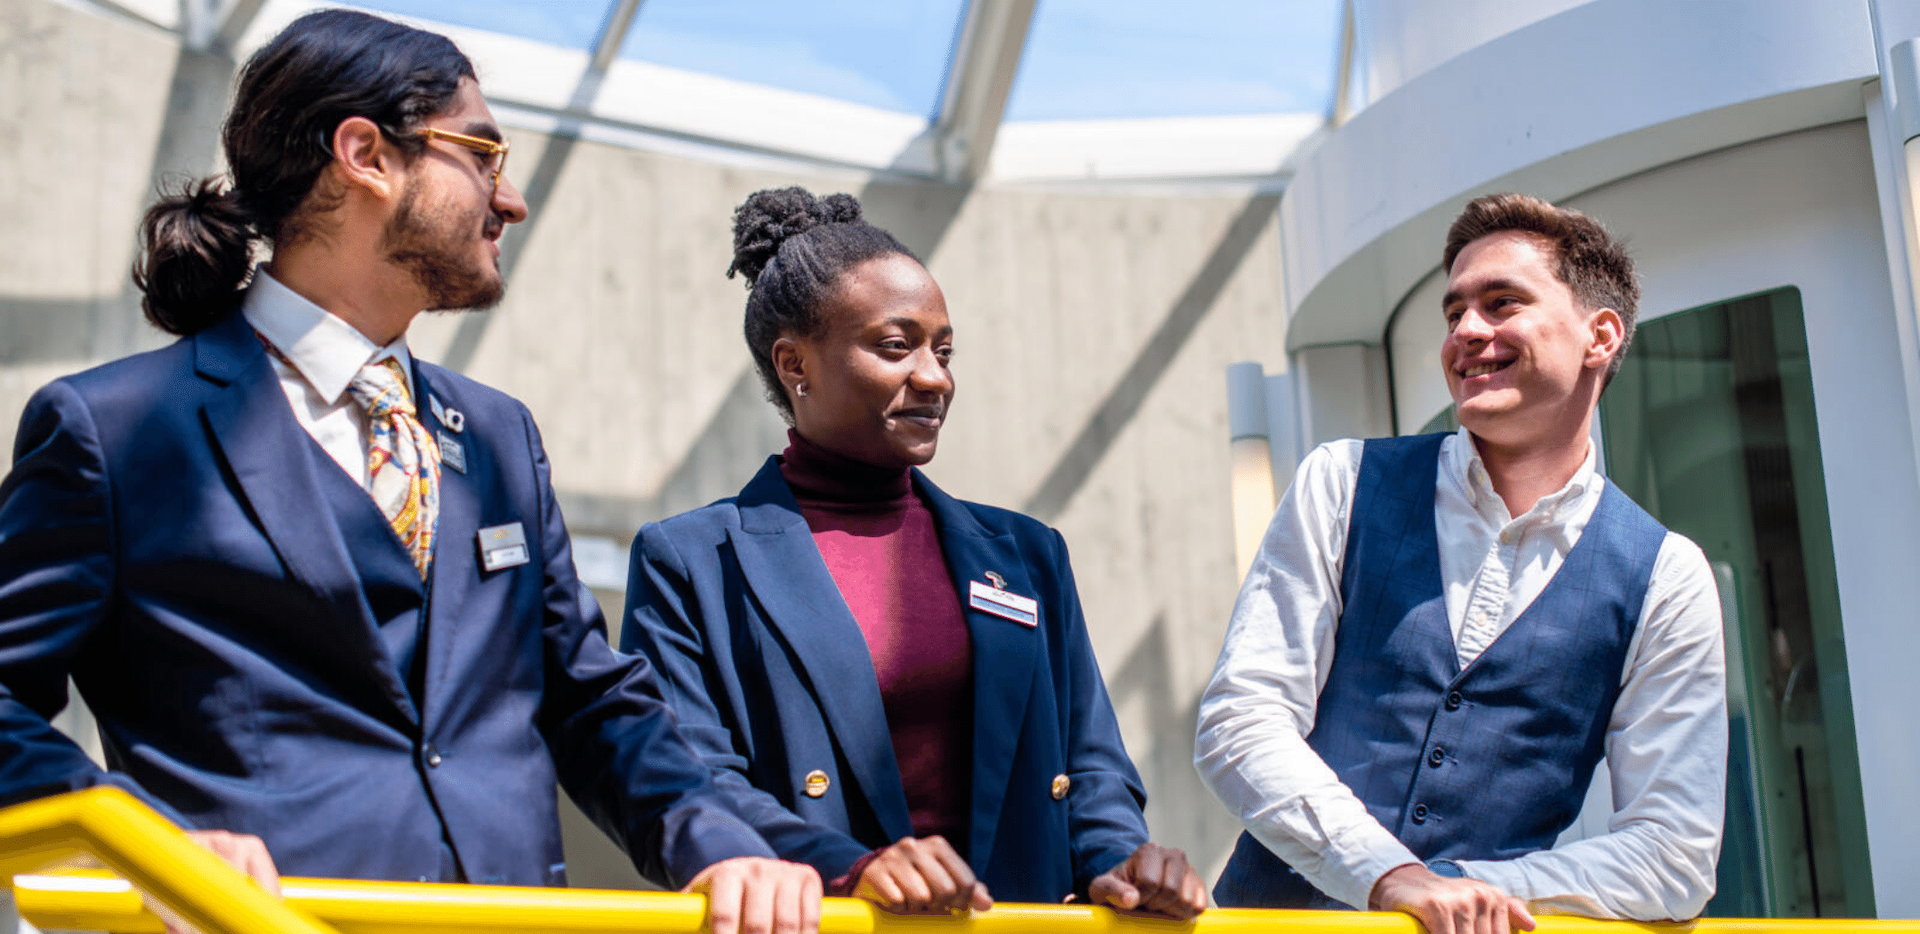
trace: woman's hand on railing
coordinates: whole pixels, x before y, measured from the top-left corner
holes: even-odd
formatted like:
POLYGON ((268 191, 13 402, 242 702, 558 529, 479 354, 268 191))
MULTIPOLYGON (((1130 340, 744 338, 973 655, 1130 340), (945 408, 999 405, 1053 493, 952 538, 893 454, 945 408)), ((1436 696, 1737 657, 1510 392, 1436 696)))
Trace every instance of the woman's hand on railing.
POLYGON ((944 913, 968 910, 989 910, 993 903, 985 885, 977 880, 967 863, 944 837, 935 835, 923 838, 904 838, 882 850, 866 863, 852 894, 890 911, 906 913, 944 913))
POLYGON ((1207 907, 1206 886, 1182 850, 1148 842, 1141 846, 1117 867, 1095 878, 1089 888, 1090 901, 1122 910, 1158 915, 1180 920, 1188 920, 1202 913, 1207 907))

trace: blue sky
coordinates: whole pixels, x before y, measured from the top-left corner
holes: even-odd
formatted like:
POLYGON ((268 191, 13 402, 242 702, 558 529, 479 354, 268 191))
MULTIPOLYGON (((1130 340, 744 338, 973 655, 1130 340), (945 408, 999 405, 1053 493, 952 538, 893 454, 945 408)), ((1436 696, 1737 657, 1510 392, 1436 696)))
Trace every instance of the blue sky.
MULTIPOLYGON (((1041 120, 1325 112, 1331 103, 1340 0, 1040 0, 1009 106, 1009 120, 1041 120)), ((735 79, 814 93, 896 111, 929 115, 937 108, 964 0, 643 0, 621 56, 735 79)), ((369 8, 481 28, 572 47, 587 47, 597 36, 611 3, 603 0, 361 0, 369 8)))

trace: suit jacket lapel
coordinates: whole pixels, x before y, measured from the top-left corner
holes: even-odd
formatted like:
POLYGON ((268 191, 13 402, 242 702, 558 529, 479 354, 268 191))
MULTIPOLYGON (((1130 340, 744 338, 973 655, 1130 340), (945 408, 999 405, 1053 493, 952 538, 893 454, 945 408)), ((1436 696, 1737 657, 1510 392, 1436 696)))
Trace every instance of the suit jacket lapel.
POLYGON ((771 458, 738 497, 742 527, 729 534, 746 583, 770 623, 797 658, 849 766, 889 840, 913 834, 911 822, 872 661, 864 637, 824 563, 775 458, 771 458))
POLYGON ((422 720, 429 722, 438 709, 437 696, 445 686, 443 677, 453 663, 454 640, 461 630, 458 621, 467 617, 465 606, 468 597, 480 592, 477 540, 482 515, 479 491, 490 475, 485 451, 477 451, 463 420, 460 433, 445 425, 442 408, 427 401, 432 398, 457 411, 461 409, 460 401, 435 384, 430 369, 416 360, 413 366, 418 417, 437 443, 444 436, 459 446, 464 470, 457 470, 443 463, 440 474, 439 511, 435 529, 429 592, 422 635, 427 653, 425 674, 419 698, 422 720))
POLYGON ((407 693, 378 636, 342 536, 319 489, 312 440, 293 417, 273 366, 242 315, 237 313, 196 336, 196 369, 202 376, 226 387, 202 408, 214 444, 232 472, 242 495, 289 572, 325 601, 362 658, 375 660, 369 667, 407 724, 417 722, 407 693))
POLYGON ((969 583, 989 583, 988 570, 1005 578, 1007 591, 1037 599, 1041 598, 1011 534, 995 534, 979 524, 965 506, 936 487, 916 469, 914 482, 934 515, 946 559, 971 633, 974 664, 974 726, 971 830, 968 853, 975 866, 983 866, 990 858, 1033 686, 1033 666, 1043 639, 1040 630, 1048 625, 1046 602, 1042 601, 1040 626, 1031 627, 970 607, 969 583))

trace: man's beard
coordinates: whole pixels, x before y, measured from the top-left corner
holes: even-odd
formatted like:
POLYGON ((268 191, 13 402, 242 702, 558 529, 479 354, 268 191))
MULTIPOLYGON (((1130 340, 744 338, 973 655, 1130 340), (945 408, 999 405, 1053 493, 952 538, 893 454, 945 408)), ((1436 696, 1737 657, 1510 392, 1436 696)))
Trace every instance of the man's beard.
POLYGON ((442 212, 429 213, 419 208, 418 189, 410 181, 399 205, 382 232, 381 247, 389 260, 408 270, 428 296, 427 310, 484 310, 497 304, 504 295, 504 283, 497 269, 471 260, 472 241, 459 230, 463 225, 442 212))

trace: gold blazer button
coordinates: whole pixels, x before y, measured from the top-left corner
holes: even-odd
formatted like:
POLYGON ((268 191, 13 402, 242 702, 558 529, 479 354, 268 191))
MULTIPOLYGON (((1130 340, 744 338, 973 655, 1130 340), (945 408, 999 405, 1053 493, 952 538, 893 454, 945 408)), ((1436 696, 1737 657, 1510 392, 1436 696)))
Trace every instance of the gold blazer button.
POLYGON ((823 770, 816 769, 806 775, 804 781, 804 792, 808 797, 819 798, 826 794, 831 784, 829 777, 823 770))
POLYGON ((1054 800, 1061 800, 1065 798, 1071 786, 1071 781, 1066 774, 1058 774, 1051 781, 1051 795, 1054 800))

